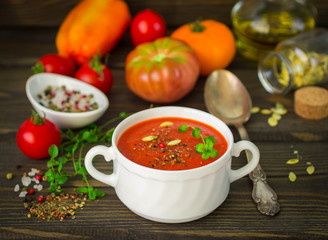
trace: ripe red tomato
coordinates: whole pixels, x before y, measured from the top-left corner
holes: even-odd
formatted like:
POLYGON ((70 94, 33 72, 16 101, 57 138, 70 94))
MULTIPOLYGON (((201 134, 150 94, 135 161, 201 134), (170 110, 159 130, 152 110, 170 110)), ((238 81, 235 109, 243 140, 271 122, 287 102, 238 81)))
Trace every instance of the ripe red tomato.
POLYGON ((149 9, 145 9, 137 14, 133 19, 131 23, 130 29, 130 33, 134 46, 136 46, 142 43, 148 42, 152 42, 158 38, 166 36, 167 31, 167 27, 165 22, 163 18, 157 13, 149 9))
POLYGON ((24 122, 23 123, 18 130, 16 137, 16 141, 19 148, 24 155, 33 159, 41 159, 45 158, 49 156, 48 150, 50 146, 54 144, 59 147, 61 140, 61 133, 58 127, 54 123, 47 119, 41 118, 38 114, 34 113, 32 117, 24 122))
POLYGON ((44 72, 51 73, 55 73, 68 76, 74 76, 74 75, 76 68, 75 64, 71 58, 67 58, 60 56, 57 54, 47 54, 43 56, 38 60, 38 61, 32 68, 33 73, 40 73, 44 72))
POLYGON ((111 72, 107 66, 100 62, 100 61, 99 57, 95 57, 87 63, 83 64, 77 71, 75 74, 75 78, 85 82, 99 89, 104 93, 107 94, 111 89, 113 82, 113 78, 111 72))
POLYGON ((154 42, 141 44, 128 54, 125 65, 125 72, 126 82, 130 90, 140 97, 150 102, 163 103, 171 103, 180 99, 189 93, 193 88, 198 78, 200 69, 198 60, 193 50, 182 41, 173 39, 168 37, 164 37, 156 40, 154 42))

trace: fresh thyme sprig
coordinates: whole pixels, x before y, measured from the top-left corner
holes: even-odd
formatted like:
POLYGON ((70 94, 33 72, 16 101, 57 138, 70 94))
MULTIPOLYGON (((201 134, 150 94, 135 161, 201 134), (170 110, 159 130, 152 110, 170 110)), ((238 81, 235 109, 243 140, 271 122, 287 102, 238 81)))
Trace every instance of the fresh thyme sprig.
MULTIPOLYGON (((201 133, 201 129, 197 127, 191 127, 192 129, 192 136, 196 138, 201 138, 202 142, 202 143, 197 144, 196 147, 195 151, 202 154, 202 158, 204 159, 208 159, 210 157, 214 158, 218 157, 219 153, 216 149, 213 148, 216 141, 214 136, 204 137, 203 137, 201 133)), ((188 131, 188 126, 184 124, 182 124, 178 129, 179 132, 184 132, 188 131)))
POLYGON ((47 163, 48 170, 45 174, 50 185, 48 190, 51 192, 55 192, 59 193, 63 191, 61 186, 69 180, 69 178, 79 175, 82 177, 82 181, 85 182, 86 186, 77 189, 78 192, 88 194, 90 200, 94 200, 98 197, 103 197, 105 193, 100 190, 93 188, 89 183, 87 177, 87 171, 84 164, 84 159, 82 155, 84 147, 88 144, 106 142, 111 143, 112 139, 112 135, 116 127, 113 127, 106 129, 109 125, 119 120, 126 118, 129 115, 123 111, 119 116, 110 120, 100 127, 95 124, 92 124, 87 127, 80 130, 81 131, 74 132, 70 129, 65 132, 62 132, 62 142, 59 148, 55 145, 52 145, 49 149, 50 160, 47 163), (63 168, 66 163, 72 163, 74 170, 73 174, 68 174, 63 168))

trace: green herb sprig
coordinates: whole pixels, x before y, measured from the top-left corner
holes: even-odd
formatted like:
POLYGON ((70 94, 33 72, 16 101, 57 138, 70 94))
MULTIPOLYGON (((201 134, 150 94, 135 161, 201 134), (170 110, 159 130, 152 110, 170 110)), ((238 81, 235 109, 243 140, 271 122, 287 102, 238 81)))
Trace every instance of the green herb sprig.
MULTIPOLYGON (((216 149, 213 148, 216 141, 214 136, 210 136, 206 137, 202 136, 201 131, 201 129, 197 127, 191 127, 192 129, 192 136, 196 138, 201 138, 202 142, 202 143, 197 144, 196 147, 195 151, 202 154, 202 158, 204 159, 208 159, 210 157, 214 158, 218 157, 219 153, 216 149)), ((182 124, 178 129, 179 132, 187 132, 189 127, 188 125, 182 124)))
POLYGON ((70 129, 65 132, 62 132, 62 142, 59 148, 55 145, 52 145, 49 149, 50 160, 47 163, 48 170, 45 174, 47 177, 47 181, 50 182, 50 187, 47 189, 51 192, 55 192, 59 193, 63 191, 62 185, 68 181, 70 177, 73 177, 79 175, 82 177, 82 181, 85 182, 86 186, 77 188, 77 191, 81 193, 88 194, 90 200, 94 200, 98 197, 102 197, 105 195, 103 191, 93 188, 89 183, 87 177, 87 171, 84 164, 84 158, 82 155, 84 147, 88 144, 105 142, 110 143, 112 142, 112 135, 116 127, 106 128, 111 124, 119 120, 126 118, 129 115, 123 111, 119 116, 110 120, 100 127, 95 124, 92 124, 87 127, 80 130, 81 131, 74 132, 70 129), (70 174, 66 172, 63 168, 68 163, 72 163, 74 170, 74 172, 70 174))

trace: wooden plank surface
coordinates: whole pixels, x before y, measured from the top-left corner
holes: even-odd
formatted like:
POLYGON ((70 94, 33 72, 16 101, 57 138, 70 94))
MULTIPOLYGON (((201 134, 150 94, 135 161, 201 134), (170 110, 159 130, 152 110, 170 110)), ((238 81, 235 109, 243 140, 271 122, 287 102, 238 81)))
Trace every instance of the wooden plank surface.
MULTIPOLYGON (((7 21, 0 21, 0 200, 0 239, 164 239, 328 239, 328 125, 328 119, 317 121, 305 120, 295 115, 293 108, 293 92, 283 97, 271 95, 264 90, 257 77, 257 63, 248 61, 238 55, 228 68, 241 79, 249 91, 254 105, 269 109, 278 101, 287 106, 288 112, 274 129, 269 127, 266 121, 268 117, 260 114, 253 115, 245 125, 251 139, 260 148, 262 168, 266 171, 269 183, 277 192, 282 211, 275 217, 268 217, 259 213, 251 198, 252 183, 247 176, 231 184, 230 194, 224 203, 209 215, 197 221, 181 224, 165 224, 153 222, 137 216, 124 206, 115 194, 115 190, 91 178, 91 184, 105 192, 105 197, 95 201, 87 201, 86 207, 78 213, 75 220, 69 219, 65 222, 54 221, 44 222, 27 218, 22 200, 13 190, 23 173, 35 168, 46 170, 45 161, 31 160, 21 153, 16 145, 16 132, 21 123, 29 117, 31 108, 25 94, 25 82, 31 74, 30 68, 41 55, 51 52, 55 52, 54 39, 57 27, 65 12, 78 1, 41 1, 33 0, 43 12, 36 11, 36 7, 23 1, 13 1, 5 0, 0 2, 0 16, 7 21), (292 166, 286 165, 287 160, 295 157, 295 150, 299 151, 300 163, 292 166), (316 168, 314 175, 308 175, 305 170, 307 166, 306 162, 311 162, 316 168), (14 17, 2 7, 13 6, 20 14, 14 17), (292 183, 288 178, 289 171, 294 171, 297 175, 297 181, 292 183), (14 174, 13 180, 7 180, 5 176, 9 171, 14 174), (58 7, 58 15, 48 12, 54 6, 58 7), (44 22, 38 21, 48 15, 50 20, 44 22), (27 17, 32 20, 26 22, 27 17)), ((124 65, 125 57, 132 48, 128 33, 111 54, 109 65, 114 77, 114 85, 108 97, 110 101, 110 108, 97 123, 101 124, 123 112, 135 112, 148 108, 150 103, 142 100, 132 94, 125 84, 124 73, 124 65)), ((200 5, 195 1, 167 1, 169 6, 162 1, 127 1, 133 8, 133 13, 149 5, 160 11, 167 17, 169 23, 173 26, 197 15, 198 11, 215 17, 216 11, 209 6, 217 5, 219 10, 216 16, 224 16, 225 22, 229 23, 227 10, 236 1, 205 1, 200 5), (180 7, 173 13, 169 11, 173 4, 180 7)), ((190 94, 183 99, 171 105, 186 106, 206 111, 203 96, 205 78, 199 78, 196 86, 190 94)), ((96 166, 107 172, 112 172, 112 166, 101 159, 97 159, 96 166)), ((320 17, 324 16, 328 8, 326 1, 316 1, 320 17)), ((76 178, 71 180, 64 186, 70 191, 81 185, 81 181, 76 178)), ((240 168, 246 161, 244 154, 233 160, 233 168, 240 168)), ((236 142, 240 138, 235 129, 231 126, 236 142)), ((327 17, 320 21, 325 27, 327 17)), ((88 146, 85 151, 92 148, 88 146)))
MULTIPOLYGON (((211 18, 225 23, 231 26, 230 15, 231 9, 238 0, 205 0, 201 1, 197 0, 158 0, 154 1, 150 0, 126 0, 127 3, 132 15, 133 15, 146 8, 150 8, 159 13, 163 16, 169 26, 174 27, 190 22, 200 18, 211 18)), ((15 27, 19 26, 32 27, 36 26, 43 27, 58 27, 70 9, 76 5, 80 0, 54 0, 50 1, 38 0, 19 1, 15 0, 2 0, 0 3, 0 26, 6 26, 15 27)), ((313 4, 318 8, 318 25, 323 26, 327 26, 328 22, 324 20, 328 13, 328 8, 325 0, 312 0, 313 4)))

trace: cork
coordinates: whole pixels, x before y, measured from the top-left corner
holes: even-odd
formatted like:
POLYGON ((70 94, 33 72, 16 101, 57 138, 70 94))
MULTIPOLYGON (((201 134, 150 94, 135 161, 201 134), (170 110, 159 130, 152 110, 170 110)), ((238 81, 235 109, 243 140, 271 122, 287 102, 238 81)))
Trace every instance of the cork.
POLYGON ((307 119, 312 119, 319 120, 328 117, 328 92, 325 88, 314 86, 307 86, 309 87, 304 87, 297 90, 294 95, 294 109, 296 114, 301 117, 307 119))

